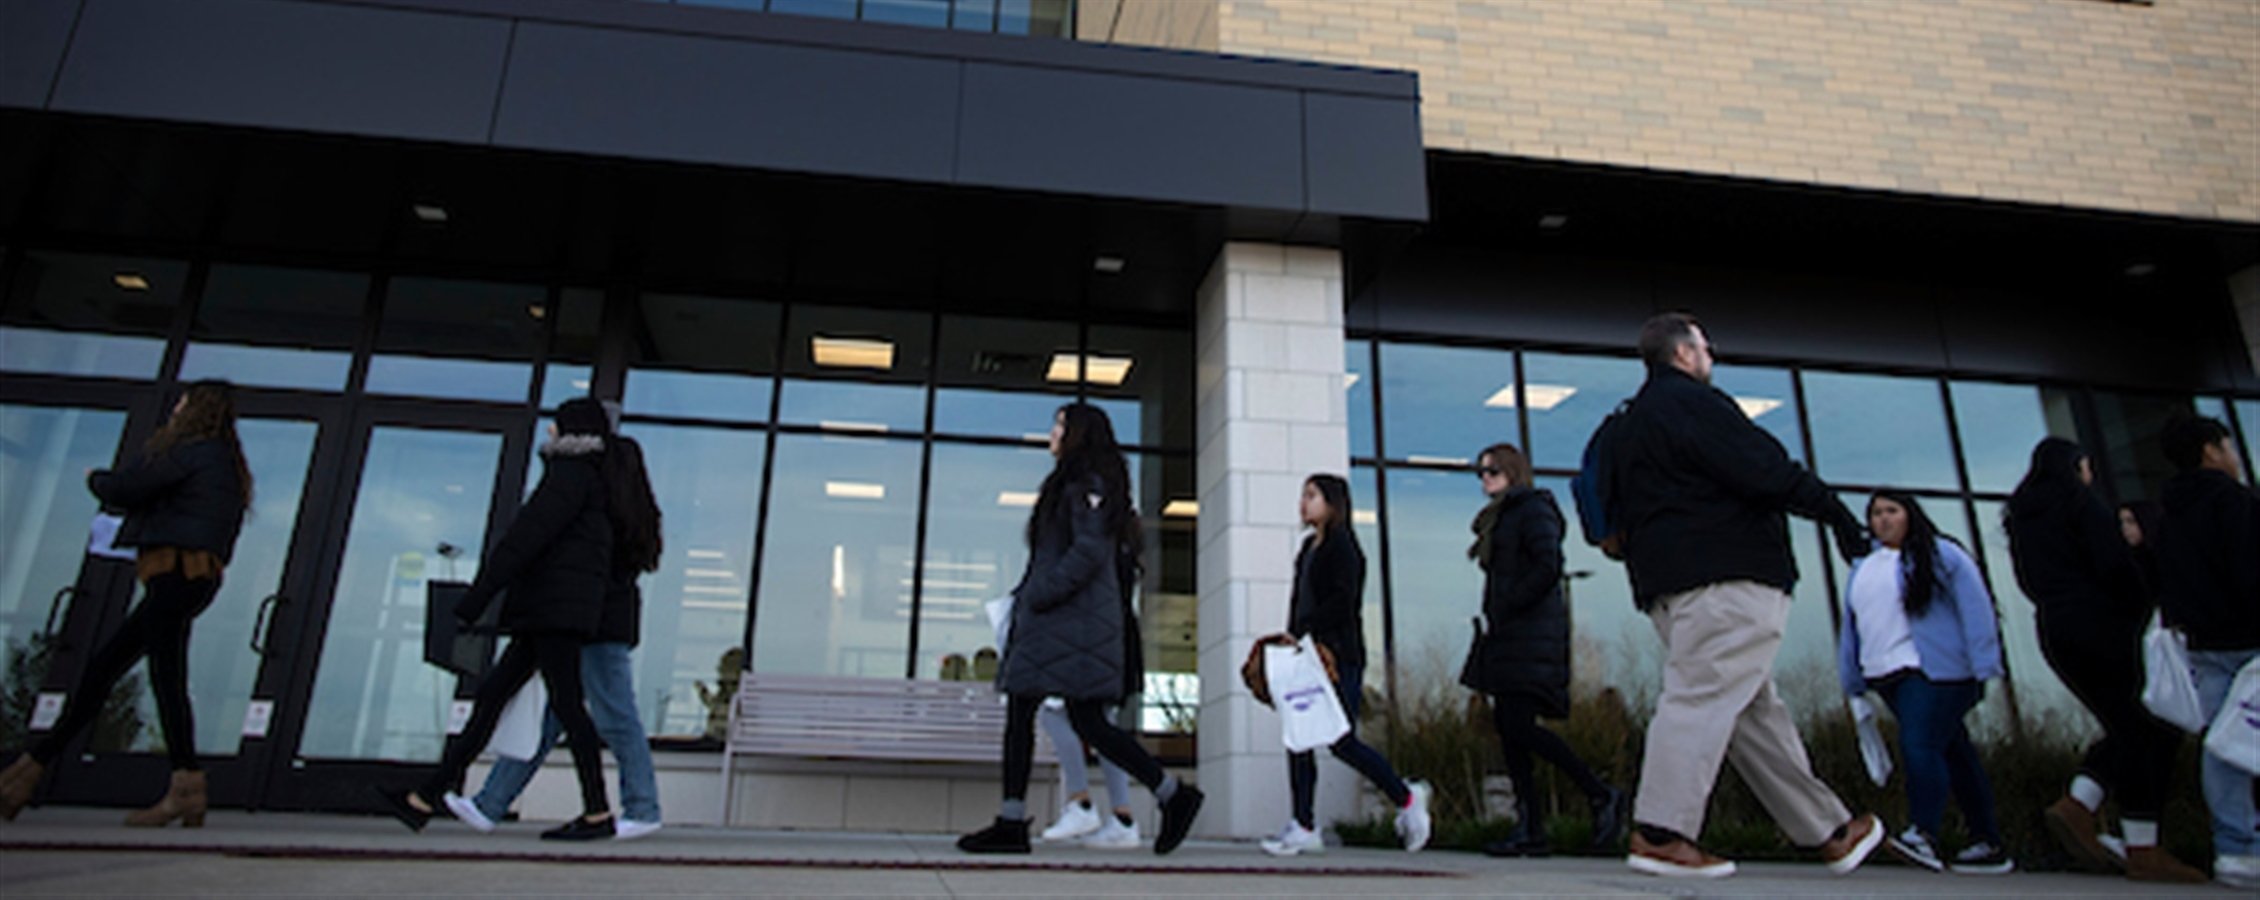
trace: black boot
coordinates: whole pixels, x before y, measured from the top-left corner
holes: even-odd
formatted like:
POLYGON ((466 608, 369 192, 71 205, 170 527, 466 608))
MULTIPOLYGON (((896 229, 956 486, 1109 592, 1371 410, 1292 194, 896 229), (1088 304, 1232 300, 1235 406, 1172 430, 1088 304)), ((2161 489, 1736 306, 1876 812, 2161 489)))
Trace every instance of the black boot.
POLYGON ((1542 824, 1534 817, 1526 814, 1503 840, 1486 844, 1483 851, 1489 856, 1506 858, 1543 857, 1550 856, 1551 850, 1542 824))
POLYGON ((999 817, 988 827, 976 832, 962 836, 956 843, 962 852, 981 854, 1027 854, 1031 852, 1029 837, 1030 822, 1026 820, 1012 820, 999 817))
POLYGON ((1589 804, 1592 811, 1593 833, 1591 850, 1601 853, 1613 853, 1625 840, 1630 818, 1630 795, 1613 786, 1605 786, 1607 791, 1605 795, 1589 798, 1589 804))
POLYGON ((1162 804, 1162 824, 1154 846, 1154 852, 1158 855, 1165 855, 1175 850, 1187 837, 1205 799, 1201 791, 1191 785, 1180 785, 1170 799, 1162 804))

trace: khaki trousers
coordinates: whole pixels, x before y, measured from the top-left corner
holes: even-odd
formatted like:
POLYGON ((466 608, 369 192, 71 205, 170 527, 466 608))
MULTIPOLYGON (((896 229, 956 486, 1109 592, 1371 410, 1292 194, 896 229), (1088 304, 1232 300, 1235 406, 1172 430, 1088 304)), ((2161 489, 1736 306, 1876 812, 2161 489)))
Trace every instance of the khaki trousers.
POLYGON ((1646 749, 1634 813, 1635 821, 1698 839, 1722 758, 1730 762, 1795 845, 1819 846, 1851 817, 1837 796, 1813 774, 1803 741, 1772 683, 1772 667, 1784 634, 1791 597, 1776 588, 1749 581, 1732 581, 1663 597, 1649 612, 1667 651, 1662 692, 1646 735, 1646 749))

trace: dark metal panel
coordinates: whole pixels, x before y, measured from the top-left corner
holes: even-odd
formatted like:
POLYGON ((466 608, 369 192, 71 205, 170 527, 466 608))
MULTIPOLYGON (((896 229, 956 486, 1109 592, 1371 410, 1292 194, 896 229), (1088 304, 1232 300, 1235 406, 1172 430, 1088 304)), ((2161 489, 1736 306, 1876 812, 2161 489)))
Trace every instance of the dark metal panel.
POLYGON ((2218 297, 2206 296, 2201 286, 2115 285, 2083 292, 2058 284, 2027 292, 1970 288, 1952 288, 1942 306, 1944 334, 1953 369, 1959 372, 2063 379, 2115 386, 2183 391, 2233 388, 2220 329, 2234 325, 2223 289, 2218 297))
POLYGON ((0 4, 0 106, 44 107, 67 45, 73 21, 78 15, 82 0, 11 0, 0 4))
POLYGON ((965 68, 958 179, 963 184, 1289 210, 1304 208, 1299 97, 1287 90, 1148 78, 1129 79, 1086 72, 968 62, 965 68))
POLYGON ((1632 347, 1642 322, 1652 313, 1648 266, 1643 263, 1461 248, 1416 247, 1391 263, 1375 280, 1368 325, 1389 332, 1608 347, 1632 347))
POLYGON ((853 51, 527 22, 519 26, 494 136, 498 145, 814 172, 935 181, 948 180, 958 67, 953 61, 853 51))
POLYGON ((205 0, 188 4, 163 0, 88 0, 55 93, 54 110, 462 142, 482 141, 486 137, 511 25, 504 20, 273 0, 205 0))
POLYGON ((1426 164, 1417 100, 1407 100, 1305 93, 1304 136, 1308 207, 1341 215, 1420 220, 1428 218, 1426 164))
POLYGON ((1670 266, 1659 269, 1656 284, 1656 309, 1689 311, 1703 321, 1707 332, 1729 354, 1791 359, 1817 359, 1859 365, 1937 369, 1947 365, 1933 295, 1936 288, 1827 275, 1722 267, 1670 266))

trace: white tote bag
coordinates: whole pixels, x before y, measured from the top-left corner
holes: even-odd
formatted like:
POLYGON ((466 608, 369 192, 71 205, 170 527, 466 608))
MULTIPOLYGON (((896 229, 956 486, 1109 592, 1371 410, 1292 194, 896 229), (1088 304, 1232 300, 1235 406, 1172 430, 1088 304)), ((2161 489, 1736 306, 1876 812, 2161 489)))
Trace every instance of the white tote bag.
POLYGON ((2155 717, 2187 732, 2198 732, 2207 727, 2186 650, 2185 638, 2178 630, 2164 626, 2159 615, 2154 613, 2143 640, 2145 680, 2140 700, 2155 717))
POLYGON ((535 760, 541 753, 540 738, 548 709, 548 694, 543 680, 537 673, 505 705, 487 747, 494 755, 519 760, 535 760))
POLYGON ((1863 695, 1850 698, 1849 706, 1855 721, 1856 733, 1864 767, 1871 781, 1880 787, 1886 784, 1893 770, 1894 766, 1888 747, 1879 729, 1877 709, 1863 695))
POLYGON ((1302 752, 1330 745, 1350 731, 1350 725, 1316 648, 1306 635, 1295 647, 1267 646, 1264 651, 1265 674, 1269 691, 1281 716, 1284 744, 1289 751, 1302 752))
POLYGON ((2260 658, 2256 658, 2240 669, 2217 715, 2206 732, 2204 746, 2206 752, 2249 773, 2260 775, 2260 658))
POLYGON ((1015 594, 1006 594, 986 602, 985 609, 994 631, 995 647, 1001 657, 1008 642, 1012 624, 1012 615, 1016 600, 1015 594))

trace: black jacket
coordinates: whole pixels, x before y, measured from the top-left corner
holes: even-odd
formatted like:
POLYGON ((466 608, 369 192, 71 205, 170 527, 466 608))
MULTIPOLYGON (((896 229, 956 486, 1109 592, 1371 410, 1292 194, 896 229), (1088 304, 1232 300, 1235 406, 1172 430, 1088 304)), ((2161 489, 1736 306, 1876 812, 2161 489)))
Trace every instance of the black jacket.
POLYGON ((1014 696, 1059 697, 1074 700, 1121 700, 1128 685, 1125 610, 1117 571, 1118 546, 1107 525, 1110 515, 1099 480, 1091 477, 1058 490, 1045 528, 1035 535, 1027 568, 1015 591, 1010 631, 998 671, 999 689, 1014 696))
POLYGON ((2184 630, 2191 650, 2247 650, 2260 648, 2260 496, 2225 473, 2206 468, 2179 473, 2167 482, 2163 492, 2164 520, 2154 541, 2163 583, 2161 601, 2166 619, 2184 630))
POLYGON ((1615 507, 1626 536, 1626 560, 1638 606, 1645 611, 1661 597, 1727 581, 1748 580, 1790 591, 1798 577, 1784 513, 1793 513, 1857 534, 1861 524, 1823 482, 1789 457, 1778 441, 1748 419, 1728 395, 1672 367, 1654 370, 1615 430, 1611 448, 1615 507))
POLYGON ((1331 649, 1338 667, 1364 667, 1366 659, 1362 619, 1366 560, 1349 529, 1343 528, 1319 542, 1316 534, 1306 539, 1296 558, 1288 631, 1297 638, 1308 636, 1331 649))
POLYGON ((594 638, 594 642, 627 644, 631 648, 640 644, 640 623, 642 600, 638 579, 640 573, 631 565, 616 564, 611 575, 607 580, 607 588, 594 638))
POLYGON ((115 542, 120 546, 177 548, 208 551, 216 555, 223 565, 230 561, 245 518, 244 486, 232 451, 219 440, 198 440, 173 446, 117 470, 96 470, 88 476, 88 488, 104 506, 125 513, 115 542))
POLYGON ((592 638, 596 635, 607 594, 614 547, 601 466, 602 441, 590 436, 566 436, 543 446, 541 453, 546 465, 542 480, 495 547, 486 556, 473 583, 458 605, 457 617, 473 621, 498 594, 506 592, 500 619, 502 630, 514 634, 556 634, 592 638))
POLYGON ((1562 588, 1564 519, 1552 495, 1543 489, 1519 488, 1504 498, 1493 528, 1484 584, 1483 604, 1487 627, 1482 649, 1482 691, 1493 695, 1516 694, 1535 701, 1540 712, 1549 717, 1567 717, 1570 674, 1570 620, 1562 588))
POLYGON ((2039 626, 2046 629, 2057 626, 2109 634, 2130 634, 2139 629, 2154 607, 2116 517, 2093 492, 2083 488, 2072 491, 2011 498, 2005 523, 2017 583, 2035 606, 2039 626))

